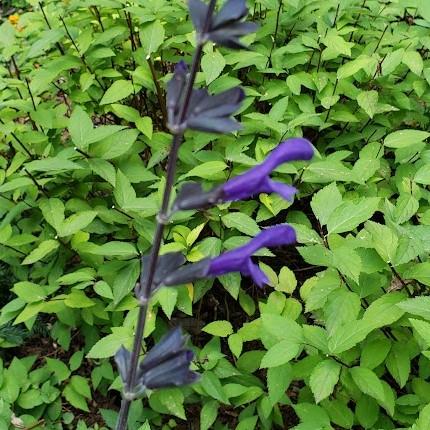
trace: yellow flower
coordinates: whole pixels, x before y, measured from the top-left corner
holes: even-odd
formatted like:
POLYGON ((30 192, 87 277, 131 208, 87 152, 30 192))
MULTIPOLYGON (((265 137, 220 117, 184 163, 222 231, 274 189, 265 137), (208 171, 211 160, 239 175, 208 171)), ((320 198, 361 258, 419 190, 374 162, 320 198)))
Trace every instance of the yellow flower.
POLYGON ((15 15, 10 15, 8 18, 9 22, 15 27, 19 20, 19 15, 17 14, 13 14, 15 15))

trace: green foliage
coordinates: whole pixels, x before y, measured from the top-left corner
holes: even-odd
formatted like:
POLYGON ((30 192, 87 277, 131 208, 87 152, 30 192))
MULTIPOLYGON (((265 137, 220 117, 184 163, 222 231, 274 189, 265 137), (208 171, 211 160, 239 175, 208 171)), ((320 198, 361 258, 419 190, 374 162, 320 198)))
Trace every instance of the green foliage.
MULTIPOLYGON (((281 139, 302 134, 312 141, 319 152, 312 162, 279 167, 276 178, 298 186, 300 200, 290 204, 274 195, 263 194, 250 201, 225 204, 204 212, 177 214, 166 230, 162 252, 180 251, 192 262, 241 245, 267 225, 288 221, 297 229, 299 250, 262 250, 259 254, 272 286, 260 292, 237 274, 157 292, 151 305, 145 336, 150 345, 165 332, 170 319, 190 332, 202 378, 195 386, 156 392, 131 407, 130 430, 184 428, 188 422, 201 429, 293 428, 297 430, 322 430, 343 428, 428 430, 430 423, 430 302, 427 289, 430 285, 430 213, 428 140, 430 88, 430 3, 424 0, 395 1, 363 0, 249 0, 252 19, 260 23, 260 31, 247 37, 252 50, 232 52, 207 45, 196 81, 214 93, 241 84, 247 93, 240 117, 244 127, 237 135, 224 137, 190 132, 179 154, 177 186, 189 180, 200 180, 208 189, 258 163, 281 139)), ((149 251, 154 233, 154 217, 158 210, 170 137, 165 127, 164 90, 174 63, 182 58, 190 62, 193 35, 184 0, 62 2, 53 0, 43 3, 43 13, 38 2, 4 2, 0 7, 0 258, 0 347, 0 428, 108 429, 114 426, 121 385, 110 359, 121 344, 130 347, 138 309, 132 292, 140 271, 138 255, 149 251)))

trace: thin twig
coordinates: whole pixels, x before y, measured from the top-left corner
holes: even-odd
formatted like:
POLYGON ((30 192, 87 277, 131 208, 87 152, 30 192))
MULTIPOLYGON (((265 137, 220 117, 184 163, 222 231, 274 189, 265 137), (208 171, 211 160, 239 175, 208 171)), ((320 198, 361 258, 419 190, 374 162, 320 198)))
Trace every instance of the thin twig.
POLYGON ((96 81, 99 85, 105 92, 106 88, 99 79, 93 71, 92 69, 87 62, 84 54, 81 54, 79 49, 71 35, 69 31, 63 18, 64 17, 60 17, 60 19, 62 23, 68 37, 77 52, 78 55, 85 67, 87 68, 88 72, 94 75, 96 81))

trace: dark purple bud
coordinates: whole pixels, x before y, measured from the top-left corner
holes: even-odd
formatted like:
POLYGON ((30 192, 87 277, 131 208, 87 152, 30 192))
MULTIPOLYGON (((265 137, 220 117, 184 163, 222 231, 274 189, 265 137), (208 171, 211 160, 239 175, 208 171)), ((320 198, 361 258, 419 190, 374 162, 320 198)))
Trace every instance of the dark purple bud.
POLYGON ((208 7, 205 3, 200 0, 189 0, 189 9, 192 21, 195 28, 199 33, 203 31, 206 18, 208 9, 208 7))
POLYGON ((125 383, 125 382, 127 378, 128 369, 130 361, 130 352, 123 346, 121 346, 121 347, 117 352, 114 357, 116 363, 123 383, 125 383))
POLYGON ((198 374, 189 370, 190 364, 194 357, 192 351, 185 349, 186 337, 182 336, 181 329, 177 328, 172 330, 166 335, 148 352, 139 366, 137 377, 139 386, 151 389, 161 388, 184 385, 193 382, 198 378, 198 374))
POLYGON ((180 61, 180 62, 176 64, 174 73, 172 79, 169 81, 167 91, 167 99, 166 103, 168 112, 169 122, 174 121, 174 118, 178 115, 179 103, 180 103, 185 86, 188 72, 188 68, 184 61, 180 61))
MULTIPOLYGON (((186 128, 202 131, 216 133, 227 133, 240 129, 240 124, 231 117, 239 108, 244 98, 244 91, 240 88, 234 88, 216 95, 210 95, 206 89, 194 89, 192 92, 186 116, 181 123, 180 113, 178 108, 179 104, 174 102, 174 96, 179 100, 182 98, 182 94, 177 95, 176 90, 181 86, 177 83, 171 86, 175 91, 170 90, 171 95, 168 96, 169 127, 174 131, 182 130, 186 128), (173 102, 169 102, 170 98, 173 102)), ((179 83, 180 78, 175 74, 172 80, 176 79, 179 83)), ((185 85, 181 85, 182 92, 185 85)))
POLYGON ((233 22, 245 19, 248 13, 248 9, 246 5, 246 0, 227 0, 223 6, 220 11, 213 19, 211 28, 214 29, 224 26, 233 22))
POLYGON ((207 274, 210 266, 210 259, 203 259, 196 263, 185 265, 181 267, 177 270, 168 276, 164 281, 164 286, 171 286, 180 285, 188 283, 193 282, 198 279, 204 278, 207 274))
MULTIPOLYGON (((152 284, 151 292, 155 292, 163 283, 164 279, 170 274, 178 269, 181 265, 185 263, 185 257, 179 252, 173 252, 159 256, 157 261, 157 265, 154 277, 152 284)), ((143 276, 141 280, 143 283, 147 282, 147 274, 149 273, 149 269, 150 255, 142 257, 143 272, 143 276)), ((141 290, 143 291, 144 286, 140 285, 136 292, 136 296, 139 298, 141 290)))
POLYGON ((260 288, 264 284, 268 284, 268 280, 266 276, 257 265, 253 263, 251 258, 255 252, 264 247, 274 247, 294 244, 296 241, 296 235, 294 230, 290 225, 282 224, 266 229, 261 232, 246 245, 224 253, 217 257, 204 259, 196 263, 183 266, 166 278, 166 282, 171 285, 194 281, 209 276, 214 277, 233 272, 240 272, 242 275, 251 277, 260 288))
POLYGON ((209 24, 205 29, 206 19, 208 8, 206 4, 199 0, 189 0, 189 9, 195 29, 199 33, 202 40, 211 40, 220 45, 232 48, 240 48, 244 47, 239 39, 247 34, 255 31, 258 27, 257 24, 241 22, 247 17, 248 11, 245 0, 227 0, 219 12, 211 17, 209 24))
POLYGON ((247 49, 247 46, 240 42, 240 38, 248 34, 256 31, 258 27, 256 24, 247 22, 240 22, 238 23, 234 23, 230 25, 226 28, 222 28, 218 30, 215 30, 210 33, 210 39, 219 45, 224 46, 231 49, 247 49))
POLYGON ((222 189, 219 187, 215 188, 208 192, 204 192, 200 183, 187 183, 182 186, 172 207, 172 211, 196 209, 206 209, 222 201, 222 189))
POLYGON ((140 371, 144 372, 163 361, 167 360, 171 356, 172 356, 183 349, 187 340, 185 336, 183 336, 180 328, 176 327, 168 332, 145 356, 142 362, 139 367, 140 371))
POLYGON ((145 372, 140 380, 141 384, 151 390, 155 389, 187 385, 194 382, 198 379, 198 374, 188 369, 194 357, 193 351, 188 350, 184 350, 177 353, 159 365, 153 367, 145 372))

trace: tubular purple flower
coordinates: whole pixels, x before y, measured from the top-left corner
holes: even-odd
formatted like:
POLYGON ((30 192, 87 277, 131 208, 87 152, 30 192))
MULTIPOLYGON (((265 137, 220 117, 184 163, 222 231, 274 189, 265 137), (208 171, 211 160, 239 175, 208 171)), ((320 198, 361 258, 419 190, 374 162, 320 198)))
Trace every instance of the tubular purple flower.
POLYGON ((274 192, 279 194, 283 197, 288 200, 292 199, 297 190, 293 187, 282 183, 276 182, 269 178, 272 171, 282 164, 289 161, 306 160, 310 160, 314 152, 311 143, 307 140, 303 138, 294 138, 283 142, 274 149, 261 164, 252 168, 243 174, 231 179, 222 186, 222 197, 223 201, 233 201, 248 198, 256 194, 274 192))
POLYGON ((218 276, 232 272, 240 272, 242 275, 251 277, 257 285, 261 287, 269 282, 266 276, 258 266, 252 262, 251 258, 254 253, 260 249, 266 247, 274 247, 293 244, 296 242, 296 235, 294 229, 288 225, 278 225, 264 230, 248 243, 246 245, 224 253, 210 260, 209 268, 207 274, 209 276, 218 276))
POLYGON ((209 276, 214 277, 233 272, 240 272, 242 275, 251 277, 258 286, 262 286, 269 283, 266 276, 257 265, 253 263, 251 258, 255 252, 264 247, 274 247, 294 244, 296 241, 296 235, 294 229, 290 226, 286 224, 282 224, 264 230, 244 246, 226 252, 217 257, 204 259, 196 263, 187 265, 180 268, 165 278, 164 285, 169 286, 187 283, 209 276))
POLYGON ((288 200, 292 199, 297 190, 292 186, 273 181, 269 176, 277 167, 285 162, 301 160, 305 161, 311 159, 314 153, 313 147, 307 139, 301 138, 293 138, 283 142, 274 149, 261 164, 257 165, 241 175, 231 179, 224 184, 207 192, 202 191, 201 186, 197 184, 186 184, 181 190, 174 205, 174 210, 201 209, 222 202, 246 199, 261 193, 276 193, 288 200))

